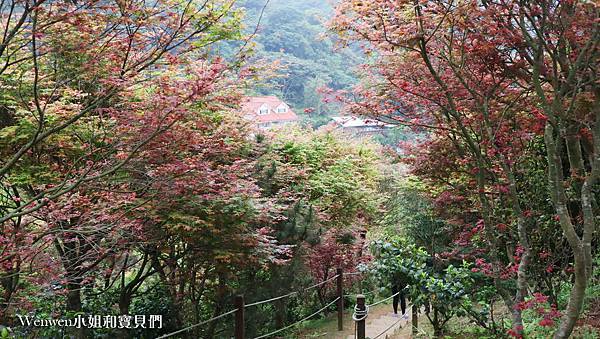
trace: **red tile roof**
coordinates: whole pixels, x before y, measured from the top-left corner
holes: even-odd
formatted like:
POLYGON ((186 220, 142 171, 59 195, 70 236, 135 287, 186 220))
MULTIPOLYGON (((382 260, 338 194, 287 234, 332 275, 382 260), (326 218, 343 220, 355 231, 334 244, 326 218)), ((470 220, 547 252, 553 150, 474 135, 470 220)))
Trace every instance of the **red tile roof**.
POLYGON ((241 108, 245 117, 257 123, 278 122, 292 122, 298 120, 298 116, 292 111, 291 107, 275 96, 260 96, 258 97, 245 97, 242 101, 241 108), (283 113, 277 113, 276 110, 278 106, 282 105, 283 104, 287 107, 287 111, 283 113), (264 105, 270 110, 267 114, 258 114, 259 109, 264 105))

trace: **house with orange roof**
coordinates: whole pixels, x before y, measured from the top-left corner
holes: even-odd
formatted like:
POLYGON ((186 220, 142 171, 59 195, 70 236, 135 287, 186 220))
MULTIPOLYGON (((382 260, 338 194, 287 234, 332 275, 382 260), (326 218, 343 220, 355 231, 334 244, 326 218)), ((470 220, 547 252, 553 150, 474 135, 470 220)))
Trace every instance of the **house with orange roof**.
POLYGON ((254 97, 246 97, 242 100, 241 109, 245 119, 255 122, 257 128, 266 130, 276 126, 297 122, 299 118, 287 103, 274 96, 256 96, 254 97))

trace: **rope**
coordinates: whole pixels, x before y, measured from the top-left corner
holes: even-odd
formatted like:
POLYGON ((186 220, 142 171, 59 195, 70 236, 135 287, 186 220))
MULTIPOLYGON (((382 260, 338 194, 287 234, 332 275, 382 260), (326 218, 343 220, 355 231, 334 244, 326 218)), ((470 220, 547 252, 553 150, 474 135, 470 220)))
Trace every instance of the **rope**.
POLYGON ((345 294, 344 297, 355 297, 360 294, 362 294, 366 296, 372 294, 374 294, 380 292, 384 289, 390 287, 389 285, 383 285, 385 286, 381 286, 373 290, 366 292, 361 292, 354 294, 345 294))
MULTIPOLYGON (((322 282, 313 285, 299 291, 292 292, 287 294, 264 300, 244 305, 244 308, 263 304, 288 297, 304 292, 323 285, 339 277, 339 275, 336 275, 322 282)), ((365 305, 365 310, 359 310, 356 304, 352 318, 355 322, 361 321, 367 318, 368 314, 369 308, 384 302, 400 294, 400 291, 391 296, 369 305, 365 305)), ((167 338, 180 333, 188 331, 194 328, 219 319, 234 313, 238 310, 236 309, 230 311, 201 322, 171 333, 158 337, 157 339, 167 338)), ((310 315, 292 324, 267 334, 254 338, 255 339, 265 338, 290 328, 302 322, 311 318, 326 309, 340 299, 340 297, 338 297, 322 308, 310 315)), ((402 318, 388 328, 373 339, 377 338, 386 332, 400 321, 402 318)), ((364 273, 362 272, 353 272, 349 273, 343 273, 343 275, 356 275, 364 273)), ((372 290, 361 294, 365 295, 377 292, 377 290, 372 290)), ((344 295, 344 297, 350 297, 356 295, 344 295)))
POLYGON ((402 292, 398 292, 394 294, 389 297, 386 298, 372 304, 371 304, 367 306, 372 307, 384 302, 400 294, 402 292))
POLYGON ((373 338, 374 339, 376 339, 380 337, 396 325, 402 320, 404 319, 402 318, 399 319, 387 328, 382 332, 373 338))
POLYGON ((360 310, 358 307, 358 305, 355 305, 354 310, 354 312, 352 316, 353 321, 358 322, 366 319, 368 315, 369 309, 369 305, 365 305, 365 309, 364 310, 360 310))
POLYGON ((270 302, 288 297, 300 293, 297 291, 293 292, 280 296, 265 300, 252 303, 248 304, 245 305, 245 308, 248 307, 259 305, 270 302))
POLYGON ((311 286, 304 289, 304 291, 309 290, 313 288, 315 288, 324 284, 325 284, 330 281, 337 278, 340 275, 336 275, 322 282, 311 286))
POLYGON ((324 281, 308 287, 302 290, 293 292, 266 300, 259 301, 245 305, 245 308, 248 307, 260 305, 266 303, 285 298, 298 294, 301 292, 307 291, 325 284, 333 280, 334 279, 338 278, 339 274, 334 276, 324 281))
POLYGON ((312 314, 292 324, 277 330, 264 335, 258 336, 260 337, 256 337, 253 339, 259 339, 268 337, 285 330, 295 326, 302 322, 307 320, 311 318, 329 307, 340 299, 340 297, 338 297, 325 306, 312 314))
POLYGON ((349 275, 349 276, 354 275, 359 275, 365 273, 363 272, 357 271, 359 272, 353 272, 343 273, 344 276, 349 275))
POLYGON ((238 310, 236 309, 230 311, 207 320, 201 322, 183 329, 158 337, 157 339, 167 338, 180 333, 188 331, 191 329, 210 322, 224 317, 234 313, 238 310))
MULTIPOLYGON (((402 320, 405 319, 402 317, 408 313, 405 312, 400 319, 398 319, 395 323, 391 325, 382 332, 373 338, 373 339, 377 339, 378 338, 384 334, 396 325, 402 320)), ((407 306, 407 310, 410 306, 411 308, 411 304, 408 304, 407 306)))
POLYGON ((352 317, 355 326, 354 333, 356 339, 358 336, 358 328, 357 326, 358 322, 365 320, 367 318, 369 310, 369 306, 365 304, 365 308, 364 310, 360 310, 357 305, 355 305, 354 310, 352 317))
MULTIPOLYGON (((288 297, 299 293, 305 291, 318 287, 327 283, 339 277, 339 274, 338 274, 322 282, 313 285, 306 288, 302 290, 289 293, 288 294, 244 305, 244 308, 255 306, 288 297)), ((170 337, 177 334, 188 331, 194 328, 210 322, 224 317, 234 313, 238 310, 236 309, 230 311, 201 322, 171 333, 159 337, 156 339, 161 339, 170 337)), ((262 338, 277 333, 312 317, 325 309, 330 306, 340 298, 338 297, 333 301, 323 308, 308 317, 297 322, 287 327, 285 327, 279 330, 263 336, 257 338, 255 339, 262 338)))

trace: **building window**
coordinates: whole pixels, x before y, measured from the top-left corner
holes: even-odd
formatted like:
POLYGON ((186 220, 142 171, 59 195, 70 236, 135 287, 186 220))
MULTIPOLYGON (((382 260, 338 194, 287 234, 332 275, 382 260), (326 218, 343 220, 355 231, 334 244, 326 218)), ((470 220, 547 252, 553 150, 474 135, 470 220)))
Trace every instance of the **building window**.
POLYGON ((267 107, 263 107, 259 109, 259 115, 265 115, 269 113, 269 108, 267 107))
POLYGON ((287 107, 283 106, 277 108, 277 113, 283 113, 287 112, 287 107))

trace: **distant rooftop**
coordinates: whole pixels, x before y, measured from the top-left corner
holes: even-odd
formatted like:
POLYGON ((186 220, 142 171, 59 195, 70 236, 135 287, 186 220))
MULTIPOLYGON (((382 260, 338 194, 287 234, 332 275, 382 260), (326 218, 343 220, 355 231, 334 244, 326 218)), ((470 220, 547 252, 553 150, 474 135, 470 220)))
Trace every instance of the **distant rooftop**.
POLYGON ((393 125, 384 123, 375 119, 373 119, 351 116, 338 116, 336 117, 332 117, 332 120, 338 125, 343 128, 353 128, 370 127, 385 128, 389 127, 393 127, 393 125))
POLYGON ((244 115, 247 119, 255 122, 258 124, 295 122, 299 119, 295 112, 285 102, 274 96, 253 96, 251 97, 245 97, 242 101, 241 108, 244 115))

